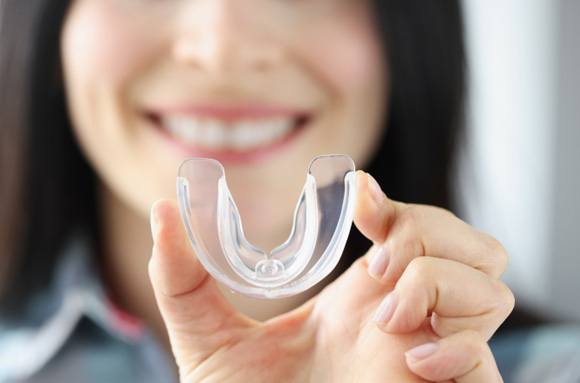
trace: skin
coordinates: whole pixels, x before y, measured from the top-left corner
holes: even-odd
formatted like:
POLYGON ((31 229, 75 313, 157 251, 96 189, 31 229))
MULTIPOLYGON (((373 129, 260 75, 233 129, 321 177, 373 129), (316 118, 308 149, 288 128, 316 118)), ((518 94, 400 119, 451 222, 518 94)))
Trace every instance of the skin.
POLYGON ((512 292, 496 278, 504 269, 507 258, 502 248, 494 239, 473 229, 446 211, 428 206, 407 205, 392 201, 379 191, 372 191, 367 173, 358 172, 359 188, 355 223, 359 229, 375 242, 375 247, 391 246, 398 251, 391 254, 389 268, 375 280, 368 275, 368 257, 363 257, 337 280, 326 287, 321 293, 293 311, 264 322, 253 322, 225 301, 214 281, 198 263, 188 244, 173 201, 159 201, 152 209, 152 230, 155 243, 149 269, 157 300, 166 324, 182 382, 216 381, 351 382, 357 381, 436 382, 502 382, 486 342, 511 311, 514 303, 512 292), (395 309, 389 321, 377 320, 374 311, 386 294, 397 296, 395 309), (418 354, 409 350, 418 346, 424 350, 418 354), (449 237, 440 237, 441 224, 449 237), (425 347, 436 350, 425 356, 425 347))
POLYGON ((187 244, 173 199, 175 172, 184 155, 163 143, 142 115, 147 108, 178 101, 223 103, 268 102, 311 111, 312 123, 297 139, 260 162, 226 165, 228 184, 238 204, 249 239, 262 248, 272 248, 287 237, 295 201, 302 187, 307 164, 316 154, 334 152, 349 154, 360 167, 373 155, 382 132, 388 85, 387 72, 367 1, 319 0, 306 2, 248 1, 226 0, 172 1, 120 0, 77 0, 72 3, 62 33, 63 74, 74 131, 80 146, 101 179, 99 190, 104 237, 103 272, 112 295, 119 305, 142 319, 163 338, 175 356, 181 381, 425 381, 492 382, 501 380, 486 342, 513 308, 513 295, 498 279, 506 264, 505 252, 498 242, 466 225, 446 211, 426 206, 404 205, 387 199, 366 174, 360 173, 356 225, 376 246, 334 283, 299 297, 268 303, 228 295, 205 273, 187 244), (390 321, 374 321, 373 314, 387 294, 398 303, 390 321), (367 272, 379 248, 388 249, 389 263, 385 273, 367 272), (420 359, 404 353, 412 347, 435 341, 437 352, 420 359), (151 211, 154 244, 152 258, 148 218, 150 205, 160 198, 151 211))
MULTIPOLYGON (((367 2, 326 0, 311 2, 275 2, 268 0, 253 0, 251 6, 230 0, 177 1, 117 0, 77 0, 72 3, 62 33, 63 72, 74 131, 81 147, 101 179, 102 220, 106 246, 104 267, 112 292, 120 304, 141 317, 154 318, 154 327, 162 328, 146 277, 146 264, 151 245, 147 220, 150 207, 157 198, 174 198, 176 170, 185 156, 164 144, 140 114, 143 109, 182 101, 222 103, 250 102, 271 103, 310 110, 314 116, 313 124, 290 145, 264 160, 247 165, 226 165, 228 183, 242 216, 247 237, 258 247, 270 249, 283 242, 289 233, 293 209, 304 182, 305 170, 312 158, 322 153, 348 153, 357 164, 364 165, 372 155, 382 131, 387 82, 380 44, 375 34, 367 2), (341 44, 326 44, 334 39, 341 44)), ((308 297, 297 297, 266 308, 254 300, 235 298, 237 306, 255 318, 266 318, 294 306, 308 297)))

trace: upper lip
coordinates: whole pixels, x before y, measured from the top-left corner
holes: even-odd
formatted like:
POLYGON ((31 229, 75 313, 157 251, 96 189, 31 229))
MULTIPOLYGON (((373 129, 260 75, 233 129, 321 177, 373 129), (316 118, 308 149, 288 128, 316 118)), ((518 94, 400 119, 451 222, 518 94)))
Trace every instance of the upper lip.
POLYGON ((224 121, 229 121, 259 119, 278 118, 282 117, 295 118, 307 117, 310 114, 307 109, 287 107, 269 104, 239 104, 231 105, 208 103, 206 104, 176 104, 172 106, 168 106, 148 109, 147 114, 152 117, 161 118, 165 116, 184 116, 182 117, 217 119, 224 121))

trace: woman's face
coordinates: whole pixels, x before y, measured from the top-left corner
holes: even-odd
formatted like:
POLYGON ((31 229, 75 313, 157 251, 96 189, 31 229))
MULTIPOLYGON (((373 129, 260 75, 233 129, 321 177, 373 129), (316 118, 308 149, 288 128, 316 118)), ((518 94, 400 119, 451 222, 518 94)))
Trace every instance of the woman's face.
POLYGON ((385 104, 386 74, 369 0, 77 0, 72 2, 62 35, 62 49, 65 83, 74 130, 83 150, 105 185, 126 204, 145 216, 151 204, 158 198, 175 198, 175 173, 185 157, 214 157, 225 165, 229 185, 240 210, 248 237, 258 245, 271 247, 283 241, 289 232, 293 210, 303 185, 308 164, 313 157, 327 153, 345 153, 350 155, 360 168, 369 159, 380 137, 385 104))

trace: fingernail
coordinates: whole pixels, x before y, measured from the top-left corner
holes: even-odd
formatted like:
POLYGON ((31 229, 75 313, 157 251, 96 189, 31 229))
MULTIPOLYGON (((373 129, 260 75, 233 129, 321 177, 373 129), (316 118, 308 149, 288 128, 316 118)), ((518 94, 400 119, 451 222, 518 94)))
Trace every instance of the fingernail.
POLYGON ((382 246, 378 247, 372 256, 368 268, 368 272, 370 276, 378 280, 380 280, 385 273, 389 263, 390 258, 386 244, 382 246))
POLYGON ((437 343, 427 343, 416 347, 406 352, 405 355, 412 361, 417 361, 422 360, 433 354, 438 350, 439 346, 437 343))
POLYGON ((150 221, 152 237, 155 242, 157 235, 159 226, 158 224, 158 220, 157 216, 155 212, 155 209, 154 206, 151 210, 150 215, 150 221))
POLYGON ((372 198, 373 198, 374 202, 379 206, 383 204, 384 198, 384 194, 380 186, 373 176, 367 173, 367 178, 368 188, 372 198))
POLYGON ((392 317, 396 308, 397 304, 397 297, 395 293, 396 292, 392 292, 386 296, 379 306, 375 314, 374 320, 379 324, 384 325, 388 323, 392 317))

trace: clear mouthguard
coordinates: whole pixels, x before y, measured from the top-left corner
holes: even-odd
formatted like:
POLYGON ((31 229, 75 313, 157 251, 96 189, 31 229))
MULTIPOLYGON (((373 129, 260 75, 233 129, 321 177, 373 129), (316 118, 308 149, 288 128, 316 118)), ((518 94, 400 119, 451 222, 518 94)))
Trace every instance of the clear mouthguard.
POLYGON ((345 155, 324 155, 315 158, 310 164, 303 189, 296 206, 291 233, 286 241, 268 253, 250 243, 245 237, 240 215, 228 187, 223 166, 217 160, 202 158, 189 159, 180 166, 177 182, 178 199, 181 213, 191 244, 200 262, 215 279, 237 292, 259 298, 279 298, 294 295, 306 290, 322 280, 336 267, 344 249, 352 225, 355 203, 355 166, 351 158, 345 155))

